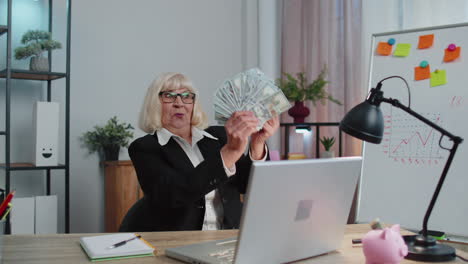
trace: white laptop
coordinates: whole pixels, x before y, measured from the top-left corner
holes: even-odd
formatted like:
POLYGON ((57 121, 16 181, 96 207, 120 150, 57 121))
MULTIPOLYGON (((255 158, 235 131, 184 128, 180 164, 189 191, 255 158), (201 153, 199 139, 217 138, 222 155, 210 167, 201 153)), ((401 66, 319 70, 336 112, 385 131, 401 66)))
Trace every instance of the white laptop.
POLYGON ((345 227, 348 217, 361 168, 362 157, 347 157, 345 158, 258 162, 253 163, 242 216, 239 237, 200 243, 168 249, 164 252, 168 256, 189 263, 238 263, 247 264, 270 263, 284 263, 320 255, 338 249, 342 242, 345 227))

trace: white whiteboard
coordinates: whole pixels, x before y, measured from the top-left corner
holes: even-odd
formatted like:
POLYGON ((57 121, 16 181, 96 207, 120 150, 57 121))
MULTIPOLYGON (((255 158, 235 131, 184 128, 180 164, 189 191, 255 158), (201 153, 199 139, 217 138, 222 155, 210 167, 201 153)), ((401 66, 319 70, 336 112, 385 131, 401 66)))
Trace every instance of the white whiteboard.
MULTIPOLYGON (((396 32, 377 34, 372 36, 369 88, 374 87, 381 79, 394 75, 398 75, 406 79, 411 89, 411 108, 415 111, 438 124, 449 132, 464 139, 464 143, 460 144, 428 223, 428 229, 443 231, 450 234, 468 236, 468 137, 468 24, 459 24, 446 26, 396 32), (432 73, 435 69, 446 70, 447 81, 445 85, 431 87, 429 79, 415 81, 414 70, 424 60, 428 61, 432 73), (397 43, 411 43, 410 55, 406 57, 382 56, 376 53, 378 42, 386 42, 390 38, 394 38, 397 43), (452 62, 443 62, 444 50, 453 43, 461 47, 461 56, 452 62), (419 36, 434 34, 434 42, 432 47, 427 49, 418 49, 419 36)), ((385 223, 400 223, 403 227, 415 230, 421 230, 424 216, 448 156, 449 152, 438 147, 440 133, 402 111, 383 102, 381 106, 386 121, 384 139, 380 145, 365 143, 363 151, 363 167, 359 195, 357 222, 368 222, 378 217, 385 223)), ((408 94, 404 82, 399 79, 390 79, 383 82, 382 89, 386 98, 395 98, 407 106, 408 94)), ((445 138, 441 144, 446 147, 451 147, 452 143, 445 138)))

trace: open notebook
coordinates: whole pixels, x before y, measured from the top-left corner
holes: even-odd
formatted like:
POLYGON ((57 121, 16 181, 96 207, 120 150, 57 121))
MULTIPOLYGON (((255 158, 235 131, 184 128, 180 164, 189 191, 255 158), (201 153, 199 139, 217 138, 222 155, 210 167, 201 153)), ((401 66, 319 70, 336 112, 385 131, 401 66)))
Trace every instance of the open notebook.
POLYGON ((149 244, 148 242, 141 238, 134 239, 121 246, 114 248, 110 248, 108 247, 119 242, 127 240, 137 236, 137 234, 131 233, 118 233, 114 234, 84 237, 80 238, 80 243, 82 247, 87 254, 91 261, 100 261, 116 259, 130 258, 137 257, 154 256, 154 247, 149 244))

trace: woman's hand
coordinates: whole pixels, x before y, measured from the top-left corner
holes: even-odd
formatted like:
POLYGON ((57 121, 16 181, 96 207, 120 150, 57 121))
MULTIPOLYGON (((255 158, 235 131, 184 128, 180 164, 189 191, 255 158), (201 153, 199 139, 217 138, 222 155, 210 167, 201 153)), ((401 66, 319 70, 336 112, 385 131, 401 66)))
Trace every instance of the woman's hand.
POLYGON ((265 155, 264 150, 265 152, 265 144, 267 139, 269 138, 278 130, 279 126, 279 116, 275 115, 272 119, 268 120, 264 125, 262 129, 257 132, 252 134, 251 139, 250 151, 251 155, 254 160, 258 160, 262 159, 265 155))
POLYGON ((227 168, 232 168, 239 159, 243 154, 245 150, 249 140, 249 136, 256 131, 256 127, 258 123, 258 120, 252 112, 248 111, 239 111, 233 113, 226 123, 225 128, 227 136, 227 143, 222 147, 221 152, 222 157, 225 164, 227 168))

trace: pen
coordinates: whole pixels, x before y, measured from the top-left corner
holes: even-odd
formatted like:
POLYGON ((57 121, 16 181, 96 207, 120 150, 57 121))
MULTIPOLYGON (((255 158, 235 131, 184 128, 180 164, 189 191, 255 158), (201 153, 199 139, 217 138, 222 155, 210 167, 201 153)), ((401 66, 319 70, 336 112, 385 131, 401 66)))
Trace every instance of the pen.
MULTIPOLYGON (((416 236, 414 235, 404 235, 402 236, 405 241, 405 242, 410 241, 414 241, 414 240, 416 236)), ((352 239, 352 244, 361 244, 362 242, 362 240, 360 239, 352 239)))
POLYGON ((107 248, 107 249, 111 249, 119 247, 124 245, 128 242, 138 238, 138 239, 141 238, 141 235, 136 235, 136 236, 123 241, 119 242, 108 247, 107 248))

